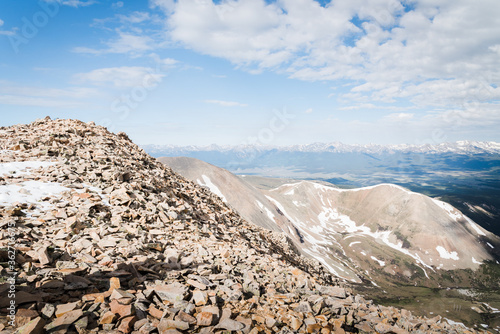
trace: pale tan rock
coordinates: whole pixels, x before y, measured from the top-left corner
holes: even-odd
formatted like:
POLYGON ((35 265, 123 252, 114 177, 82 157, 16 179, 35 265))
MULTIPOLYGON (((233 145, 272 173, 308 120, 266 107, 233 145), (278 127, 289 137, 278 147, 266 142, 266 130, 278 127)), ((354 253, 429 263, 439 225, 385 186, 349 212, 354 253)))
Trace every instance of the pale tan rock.
POLYGON ((110 324, 114 322, 118 317, 115 313, 111 311, 107 311, 102 315, 100 319, 99 324, 110 324))
POLYGON ((24 309, 18 309, 15 316, 15 323, 18 328, 23 326, 39 316, 38 312, 34 310, 24 309))
POLYGON ((199 326, 211 326, 213 321, 214 315, 210 312, 200 312, 196 318, 198 327, 199 326))
POLYGON ((43 334, 44 332, 44 327, 46 322, 40 317, 36 317, 24 325, 20 327, 19 327, 15 330, 14 334, 43 334))
POLYGON ((58 318, 71 311, 75 310, 78 306, 79 303, 77 302, 72 302, 74 303, 60 304, 56 306, 55 314, 57 318, 58 318))
POLYGON ((125 305, 120 303, 117 299, 110 301, 109 305, 111 309, 111 312, 118 314, 121 318, 125 317, 129 317, 135 314, 135 310, 133 305, 129 304, 125 305))
POLYGON ((198 290, 194 290, 196 291, 193 291, 193 299, 196 306, 201 306, 206 305, 208 300, 208 296, 206 292, 198 290))

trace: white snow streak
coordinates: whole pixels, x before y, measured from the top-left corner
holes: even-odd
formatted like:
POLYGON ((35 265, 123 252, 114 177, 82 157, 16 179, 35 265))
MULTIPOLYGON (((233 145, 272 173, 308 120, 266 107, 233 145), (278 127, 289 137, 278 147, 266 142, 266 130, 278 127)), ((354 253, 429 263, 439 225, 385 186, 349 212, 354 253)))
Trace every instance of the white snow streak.
POLYGON ((476 231, 479 235, 486 236, 486 234, 480 230, 476 223, 466 216, 464 214, 464 217, 472 228, 476 231))
POLYGON ((379 263, 380 266, 384 267, 385 265, 385 261, 380 260, 373 256, 371 256, 371 259, 379 263))
POLYGON ((203 186, 207 186, 210 190, 212 192, 220 197, 223 201, 227 203, 227 200, 218 187, 214 184, 212 182, 208 176, 204 175, 202 175, 202 178, 204 182, 203 184, 199 179, 197 179, 197 183, 203 186))
POLYGON ((275 216, 274 215, 268 208, 263 205, 260 201, 256 200, 256 202, 260 209, 265 211, 270 220, 274 222, 275 220, 274 221, 275 216))
POLYGON ((446 211, 450 217, 456 221, 457 220, 463 217, 464 216, 457 211, 454 207, 447 203, 436 199, 432 199, 433 202, 442 209, 446 211))
POLYGON ((449 204, 435 199, 432 199, 434 203, 447 212, 450 217, 456 221, 459 219, 464 218, 468 222, 471 227, 471 228, 475 230, 477 234, 484 236, 486 236, 486 234, 478 227, 476 223, 449 204))

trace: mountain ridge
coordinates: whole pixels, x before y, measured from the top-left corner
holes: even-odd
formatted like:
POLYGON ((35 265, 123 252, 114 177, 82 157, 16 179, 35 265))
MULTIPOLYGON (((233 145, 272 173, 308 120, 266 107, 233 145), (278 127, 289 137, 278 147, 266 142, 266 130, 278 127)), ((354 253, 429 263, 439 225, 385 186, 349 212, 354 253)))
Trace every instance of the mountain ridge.
MULTIPOLYGON (((500 239, 484 229, 447 203, 409 190, 395 184, 384 184, 352 189, 343 189, 309 180, 290 180, 279 182, 273 180, 274 185, 270 187, 265 186, 265 176, 251 181, 266 196, 267 202, 246 197, 247 186, 241 189, 227 187, 230 172, 193 158, 180 157, 174 158, 164 157, 158 159, 186 177, 198 182, 202 179, 210 179, 210 185, 223 195, 238 193, 240 197, 245 197, 244 203, 234 202, 228 197, 228 202, 249 221, 260 213, 260 220, 274 220, 278 217, 287 219, 289 223, 280 223, 280 228, 292 239, 305 255, 318 260, 336 276, 356 282, 363 282, 377 286, 390 282, 438 288, 454 287, 456 283, 447 279, 450 275, 460 277, 460 270, 478 270, 483 260, 499 259, 500 239), (225 172, 223 181, 216 177, 225 172)), ((249 180, 253 177, 231 175, 233 179, 249 180)), ((471 283, 468 277, 460 283, 466 286, 471 283)))
POLYGON ((352 292, 343 281, 332 277, 316 262, 297 256, 285 237, 248 223, 218 197, 180 176, 139 149, 124 133, 112 134, 99 125, 72 120, 52 120, 48 118, 29 124, 0 128, 0 193, 2 197, 0 212, 2 228, 0 242, 1 273, 9 280, 0 282, 0 330, 2 334, 19 333, 175 333, 232 331, 243 333, 390 333, 447 331, 486 333, 482 328, 470 329, 441 317, 426 318, 392 307, 377 305, 352 292), (14 247, 15 261, 7 267, 10 247, 14 247), (10 243, 11 229, 15 241, 10 243))
MULTIPOLYGON (((309 234, 313 229, 329 228, 322 222, 332 219, 343 223, 347 231, 359 230, 359 220, 370 227, 370 231, 365 231, 368 235, 379 230, 400 231, 404 228, 413 233, 427 229, 435 232, 444 227, 448 229, 448 233, 456 233, 455 229, 464 228, 464 232, 481 237, 498 238, 478 225, 447 203, 423 195, 394 184, 386 184, 350 189, 343 189, 305 180, 286 183, 267 191, 261 190, 262 194, 269 200, 264 207, 262 199, 247 198, 242 202, 236 202, 235 199, 245 195, 249 188, 228 187, 229 180, 234 184, 239 178, 220 168, 193 158, 159 158, 160 161, 168 165, 186 177, 201 184, 200 179, 210 180, 210 187, 215 187, 221 196, 232 196, 228 202, 241 212, 246 212, 247 219, 253 221, 247 206, 257 210, 264 210, 269 219, 276 222, 280 229, 297 241, 298 235, 309 234), (288 224, 276 219, 281 216, 288 218, 288 224), (378 217, 378 212, 387 207, 388 212, 378 217), (305 211, 315 210, 312 216, 306 215, 305 211), (286 213, 291 211, 295 211, 294 216, 286 213), (225 175, 221 180, 217 175, 225 175), (296 233, 297 227, 302 233, 296 233), (404 224, 398 223, 401 218, 404 224), (435 226, 429 223, 436 221, 435 226), (393 221, 392 226, 387 221, 393 221)), ((494 259, 478 249, 478 253, 461 266, 463 268, 476 268, 481 259, 494 259)), ((444 245, 437 245, 441 258, 455 258, 456 251, 445 251, 444 245)), ((466 248, 464 238, 462 248, 472 249, 476 247, 473 240, 466 248)), ((421 258, 428 257, 421 252, 418 256, 414 255, 418 262, 425 263, 421 258)), ((433 237, 430 235, 421 237, 421 243, 433 237)), ((490 250, 483 241, 483 249, 490 250)), ((253 222, 268 229, 260 222, 253 222)), ((397 248, 395 243, 385 242, 397 248)), ((403 238, 410 238, 407 232, 403 238)), ((444 244, 453 242, 452 238, 444 244)), ((452 267, 458 266, 456 261, 452 267)))

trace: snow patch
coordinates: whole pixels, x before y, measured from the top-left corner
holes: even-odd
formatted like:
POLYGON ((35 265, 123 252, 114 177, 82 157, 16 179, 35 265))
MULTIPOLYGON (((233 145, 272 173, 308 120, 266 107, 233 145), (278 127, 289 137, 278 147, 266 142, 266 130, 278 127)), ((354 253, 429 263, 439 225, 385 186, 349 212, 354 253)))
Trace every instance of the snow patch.
POLYGON ((349 247, 351 247, 356 244, 360 244, 362 242, 358 241, 353 241, 355 242, 351 242, 349 245, 349 247))
POLYGON ((480 229, 475 222, 471 220, 471 219, 464 215, 463 217, 466 219, 469 224, 479 235, 486 236, 486 234, 480 230, 480 229))
POLYGON ((373 189, 375 188, 387 186, 393 188, 400 190, 408 194, 417 195, 423 196, 421 194, 410 191, 407 189, 398 185, 387 183, 382 183, 376 185, 358 188, 350 189, 331 188, 329 189, 334 190, 340 192, 355 192, 360 191, 373 189))
POLYGON ((206 186, 210 189, 210 191, 219 196, 222 200, 222 201, 227 203, 227 200, 218 187, 214 184, 212 182, 208 176, 204 175, 202 175, 203 183, 198 179, 197 178, 197 182, 199 185, 206 186))
POLYGON ((481 264, 481 262, 477 261, 473 256, 472 258, 472 262, 476 264, 481 264))
POLYGON ((450 252, 448 252, 445 248, 441 246, 437 246, 436 249, 438 252, 441 258, 447 259, 458 260, 459 260, 458 253, 454 251, 450 252))
POLYGON ((449 216, 456 221, 457 220, 463 217, 463 215, 451 205, 447 203, 436 199, 432 199, 433 202, 442 209, 446 211, 449 216))
POLYGON ((447 324, 453 325, 457 325, 467 329, 467 328, 463 323, 454 321, 447 318, 443 318, 449 323, 447 324))
POLYGON ((323 192, 331 190, 335 190, 337 189, 330 186, 326 186, 318 183, 313 182, 309 182, 312 183, 315 189, 318 189, 322 191, 323 192))
POLYGON ((15 174, 16 176, 27 175, 31 174, 30 170, 35 169, 48 167, 57 164, 57 162, 35 161, 25 161, 23 162, 18 162, 0 163, 0 175, 11 174, 15 174))
POLYGON ((302 224, 289 215, 287 213, 283 206, 277 201, 271 197, 266 195, 266 198, 272 202, 285 216, 285 217, 291 221, 294 225, 301 226, 302 224))
POLYGON ((450 217, 456 221, 459 219, 464 218, 469 224, 471 228, 475 230, 477 234, 484 236, 486 236, 486 234, 478 227, 476 223, 456 209, 451 205, 445 202, 436 199, 432 199, 434 203, 447 212, 447 213, 450 217))
POLYGON ((382 261, 373 256, 371 256, 371 259, 379 263, 380 266, 384 267, 385 265, 385 261, 382 261))
POLYGON ((488 304, 483 302, 483 305, 490 309, 492 312, 493 313, 500 313, 500 310, 498 308, 492 307, 492 306, 488 304))
POLYGON ((81 193, 85 192, 86 189, 90 190, 89 191, 97 193, 101 199, 104 205, 109 206, 111 206, 109 202, 109 195, 104 194, 102 189, 99 188, 88 184, 83 183, 85 184, 81 184, 85 187, 82 189, 76 189, 76 192, 81 193))
POLYGON ((494 246, 492 245, 488 242, 486 242, 487 244, 490 248, 494 249, 494 246))
POLYGON ((274 221, 275 216, 274 215, 268 208, 263 205, 260 201, 256 200, 256 202, 260 209, 265 211, 270 220, 274 222, 275 220, 274 221))
POLYGON ((45 198, 60 194, 61 192, 70 190, 69 188, 65 187, 58 183, 35 181, 31 180, 13 184, 4 185, 0 186, 0 205, 11 205, 17 202, 22 203, 29 203, 36 204, 40 209, 47 210, 52 206, 51 203, 40 201, 45 198))

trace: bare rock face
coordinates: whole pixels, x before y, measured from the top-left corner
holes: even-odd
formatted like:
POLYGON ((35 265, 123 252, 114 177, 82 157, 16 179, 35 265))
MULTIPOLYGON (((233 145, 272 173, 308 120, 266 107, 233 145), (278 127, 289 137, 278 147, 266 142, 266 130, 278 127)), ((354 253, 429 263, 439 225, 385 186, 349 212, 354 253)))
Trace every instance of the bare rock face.
POLYGON ((114 135, 102 127, 77 121, 44 119, 31 124, 0 128, 0 246, 2 250, 15 249, 15 262, 0 262, 1 276, 14 278, 0 285, 0 333, 126 333, 172 333, 232 331, 242 333, 299 333, 386 332, 472 332, 438 318, 430 319, 419 318, 390 307, 379 306, 353 295, 341 280, 333 277, 319 263, 299 256, 284 236, 247 223, 218 197, 177 175, 133 144, 125 134, 114 135), (11 298, 20 314, 18 329, 7 318, 11 298), (15 299, 9 297, 9 291, 15 291, 15 299))

